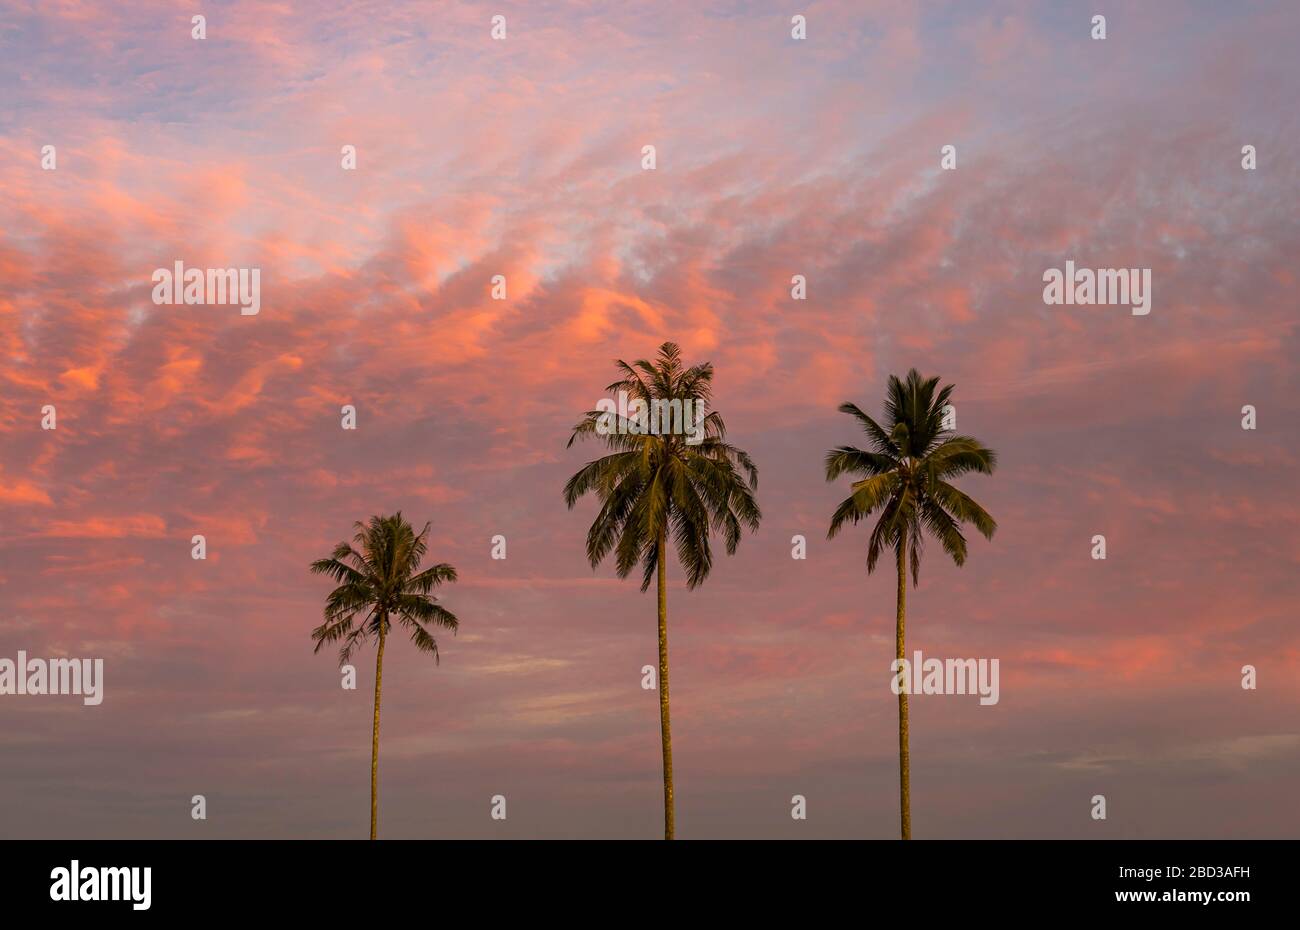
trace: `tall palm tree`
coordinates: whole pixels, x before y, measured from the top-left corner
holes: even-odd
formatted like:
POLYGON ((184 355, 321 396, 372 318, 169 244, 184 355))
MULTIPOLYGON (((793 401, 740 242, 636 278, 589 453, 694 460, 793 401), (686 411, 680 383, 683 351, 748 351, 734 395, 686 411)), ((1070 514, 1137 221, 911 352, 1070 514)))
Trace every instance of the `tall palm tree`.
POLYGON ((357 647, 374 637, 377 641, 371 777, 370 840, 377 839, 377 779, 382 671, 386 638, 395 620, 408 630, 415 647, 439 660, 438 646, 430 627, 457 631, 460 622, 429 593, 438 585, 457 580, 456 569, 444 562, 420 571, 419 566, 427 550, 428 522, 418 535, 400 512, 389 516, 372 516, 368 523, 357 522, 354 544, 339 542, 330 557, 312 562, 311 572, 328 576, 339 584, 327 597, 323 624, 312 631, 316 653, 327 643, 343 642, 339 654, 340 666, 345 665, 357 647))
MULTIPOLYGON (((906 577, 909 560, 914 587, 918 584, 924 532, 932 535, 958 566, 965 563, 967 549, 961 526, 969 522, 988 539, 996 531, 996 522, 978 503, 948 482, 968 472, 993 473, 997 455, 974 438, 953 434, 942 425, 953 387, 949 384, 936 392, 940 378, 925 379, 913 368, 904 381, 891 374, 888 384, 883 427, 852 403, 841 404, 839 410, 858 419, 868 437, 870 452, 844 445, 827 452, 825 462, 827 482, 846 474, 862 476, 851 484, 852 494, 834 510, 827 538, 834 538, 843 526, 880 513, 868 541, 867 570, 873 572, 882 549, 893 548, 897 566, 896 659, 904 659, 906 577)), ((908 695, 903 688, 898 689, 901 833, 903 839, 911 839, 908 733, 908 695)))
POLYGON ((674 837, 674 805, 671 745, 666 604, 667 541, 671 534, 678 559, 685 570, 688 590, 703 583, 712 568, 711 531, 722 533, 727 553, 734 554, 741 539, 742 523, 754 532, 762 516, 754 496, 758 472, 747 453, 725 442, 725 425, 717 412, 702 413, 711 399, 712 365, 707 363, 685 368, 677 345, 665 341, 655 360, 615 361, 622 378, 606 388, 613 396, 626 395, 628 410, 590 410, 574 428, 568 446, 578 439, 598 439, 611 453, 586 464, 567 482, 563 494, 570 510, 586 493, 594 491, 602 506, 587 535, 586 552, 593 569, 613 551, 618 576, 625 579, 640 563, 643 592, 657 575, 659 686, 664 793, 665 840, 674 837), (676 431, 661 411, 673 408, 671 402, 681 402, 676 431))

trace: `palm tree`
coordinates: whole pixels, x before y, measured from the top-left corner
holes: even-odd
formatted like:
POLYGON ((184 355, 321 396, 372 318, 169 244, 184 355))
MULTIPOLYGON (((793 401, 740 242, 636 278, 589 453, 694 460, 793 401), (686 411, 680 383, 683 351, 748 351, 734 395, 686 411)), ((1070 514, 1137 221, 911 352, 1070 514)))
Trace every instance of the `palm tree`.
MULTIPOLYGON (((873 572, 883 548, 893 548, 897 565, 896 659, 904 659, 906 569, 909 559, 914 588, 918 582, 924 532, 931 534, 959 567, 966 561, 966 542, 960 527, 969 522, 988 539, 996 531, 996 522, 978 503, 948 482, 971 471, 991 475, 996 465, 996 454, 972 437, 954 435, 942 425, 953 386, 948 384, 936 393, 940 378, 925 379, 913 368, 904 381, 890 375, 885 406, 885 426, 879 424, 851 402, 842 404, 838 409, 857 418, 867 435, 871 452, 844 445, 827 452, 825 462, 827 482, 846 473, 862 477, 851 485, 852 494, 836 507, 827 536, 833 539, 847 521, 855 524, 879 511, 879 517, 870 536, 867 553, 867 573, 873 572)), ((898 689, 901 833, 903 839, 911 839, 907 692, 898 689)))
POLYGON ((377 778, 382 670, 386 638, 395 619, 408 630, 415 647, 439 660, 438 645, 429 627, 457 631, 460 622, 429 593, 435 586, 458 579, 455 568, 443 563, 418 571, 426 550, 430 523, 418 535, 400 512, 390 516, 372 516, 367 525, 357 521, 354 543, 340 542, 330 557, 312 562, 311 572, 330 576, 339 585, 328 595, 324 610, 324 622, 311 633, 318 653, 324 644, 342 641, 339 657, 340 666, 345 665, 357 647, 374 636, 377 640, 371 776, 370 840, 377 839, 377 778))
POLYGON ((711 398, 712 364, 683 367, 678 346, 666 341, 654 361, 615 362, 622 377, 606 390, 627 400, 627 411, 617 410, 611 401, 601 401, 606 409, 588 412, 573 430, 568 446, 578 439, 598 439, 611 453, 588 463, 567 482, 563 494, 570 510, 586 493, 594 491, 602 506, 587 535, 586 552, 593 569, 613 551, 618 576, 625 579, 640 563, 643 592, 657 575, 659 686, 664 793, 665 840, 674 837, 674 811, 670 719, 666 602, 667 542, 670 534, 690 590, 700 586, 712 567, 711 531, 722 533, 728 555, 735 553, 745 526, 755 532, 762 516, 754 496, 758 472, 746 452, 725 442, 725 425, 717 412, 703 413, 711 398), (678 413, 675 428, 670 413, 678 413))

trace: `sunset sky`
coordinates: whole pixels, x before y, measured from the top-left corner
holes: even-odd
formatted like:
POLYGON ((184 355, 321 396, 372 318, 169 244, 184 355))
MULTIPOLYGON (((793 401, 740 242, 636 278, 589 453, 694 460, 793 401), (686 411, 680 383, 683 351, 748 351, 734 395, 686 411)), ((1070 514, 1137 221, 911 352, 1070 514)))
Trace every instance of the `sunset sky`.
POLYGON ((0 2, 0 655, 103 657, 103 705, 68 696, 0 696, 0 837, 363 837, 367 825, 374 649, 357 656, 358 690, 342 690, 335 656, 310 642, 331 584, 306 569, 369 515, 400 510, 418 525, 432 520, 430 555, 461 572, 439 597, 463 622, 436 665, 399 637, 385 652, 379 823, 384 837, 656 837, 662 822, 658 705, 640 670, 656 661, 654 596, 583 555, 595 501, 566 510, 562 485, 599 447, 564 448, 572 427, 617 376, 612 360, 649 357, 665 339, 716 368, 714 407, 758 466, 762 526, 693 593, 672 563, 668 605, 678 837, 889 838, 897 834, 897 703, 890 692, 895 576, 865 571, 866 529, 824 538, 848 481, 824 482, 823 452, 866 440, 838 403, 880 412, 886 378, 914 367, 955 384, 958 427, 999 451, 997 474, 960 480, 1001 524, 958 570, 932 544, 908 603, 908 651, 1001 660, 1001 700, 919 695, 911 701, 912 820, 915 837, 1294 837, 1300 834, 1300 541, 1299 60, 1300 6, 1287 2, 720 3, 0 2), (180 260, 190 267, 260 267, 262 310, 153 304, 151 274, 180 260), (1152 269, 1152 309, 1044 305, 1042 274, 1065 264, 1152 269), (808 821, 790 819, 791 795, 807 796, 808 821), (508 797, 508 820, 489 819, 492 795, 508 797), (341 405, 356 405, 358 430, 340 429, 341 405), (508 39, 490 39, 492 14, 507 16, 508 39), (1089 39, 1093 14, 1107 15, 1107 39, 1089 39), (1090 818, 1092 795, 1107 796, 1108 820, 1090 818), (192 795, 206 795, 208 820, 191 820, 192 795), (790 558, 792 535, 808 537, 807 560, 790 558), (792 14, 807 16, 807 40, 791 39, 792 14), (190 558, 192 535, 206 535, 208 559, 190 558), (807 276, 807 300, 790 299, 794 274, 807 276), (340 168, 342 146, 357 146, 357 170, 340 168), (207 39, 191 39, 193 14, 207 15, 207 39), (1244 664, 1257 666, 1258 690, 1240 687, 1244 664), (940 170, 940 147, 952 144, 958 168, 940 170), (1091 559, 1093 535, 1106 535, 1108 559, 1091 559), (489 557, 495 534, 507 537, 508 559, 489 557), (656 146, 657 169, 641 170, 642 146, 656 146), (491 299, 496 274, 507 276, 508 300, 491 299), (1258 429, 1241 429, 1245 404, 1257 407, 1258 429))

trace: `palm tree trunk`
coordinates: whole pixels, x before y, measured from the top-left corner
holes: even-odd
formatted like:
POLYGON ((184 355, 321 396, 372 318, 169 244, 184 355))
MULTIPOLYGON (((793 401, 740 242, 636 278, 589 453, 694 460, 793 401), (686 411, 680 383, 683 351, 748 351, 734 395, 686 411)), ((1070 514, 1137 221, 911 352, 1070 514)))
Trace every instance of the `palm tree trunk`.
MULTIPOLYGON (((910 763, 909 759, 908 694, 900 687, 898 696, 899 718, 899 742, 901 839, 911 840, 910 795, 910 763)), ((898 547, 898 572, 896 622, 896 658, 903 661, 905 657, 905 609, 906 587, 906 536, 900 539, 898 547)), ((912 669, 909 678, 909 689, 919 673, 919 669, 912 669)))
POLYGON ((674 839, 674 808, 669 697, 668 653, 666 619, 666 529, 660 529, 657 541, 657 568, 659 675, 664 796, 665 840, 674 839))
POLYGON ((380 616, 376 668, 374 711, 372 745, 370 827, 370 839, 374 841, 377 837, 377 773, 379 746, 380 708, 382 669, 386 629, 386 617, 380 616))

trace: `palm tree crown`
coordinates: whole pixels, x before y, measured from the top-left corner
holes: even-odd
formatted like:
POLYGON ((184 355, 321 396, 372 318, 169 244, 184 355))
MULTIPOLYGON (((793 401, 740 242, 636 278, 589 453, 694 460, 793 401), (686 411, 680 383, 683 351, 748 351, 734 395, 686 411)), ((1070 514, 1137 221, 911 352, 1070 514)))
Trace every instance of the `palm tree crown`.
MULTIPOLYGON (((744 526, 756 531, 762 515, 755 499, 757 470, 746 452, 725 442, 725 425, 717 411, 703 416, 698 438, 681 432, 640 433, 634 417, 599 410, 588 412, 574 428, 568 445, 579 439, 601 439, 612 453, 587 464, 566 483, 564 496, 570 510, 585 493, 594 491, 603 504, 587 535, 586 552, 594 568, 613 550, 619 577, 627 577, 639 562, 643 568, 642 591, 648 588, 658 567, 657 542, 661 535, 671 536, 690 588, 696 588, 709 574, 713 558, 709 540, 711 528, 722 533, 728 555, 736 552, 744 526)), ((692 401, 692 410, 704 410, 711 398, 712 364, 706 363, 687 368, 682 364, 678 345, 664 342, 655 361, 615 362, 624 377, 606 388, 612 395, 620 392, 652 409, 655 401, 692 401)))
POLYGON ((429 627, 457 631, 460 622, 429 593, 435 586, 458 579, 455 568, 443 562, 419 572, 419 565, 427 550, 428 523, 418 535, 400 512, 390 516, 374 516, 366 523, 357 522, 354 544, 339 542, 331 557, 312 562, 311 572, 329 576, 339 584, 328 596, 324 611, 324 622, 312 632, 316 653, 327 643, 343 642, 338 657, 343 665, 359 645, 391 629, 393 618, 409 631, 414 646, 438 659, 438 645, 429 627))
POLYGON ((826 480, 832 481, 844 474, 863 476, 851 485, 852 494, 836 507, 827 536, 833 539, 847 522, 854 524, 880 512, 868 543, 867 569, 873 572, 882 548, 898 549, 903 543, 910 552, 910 566, 914 586, 918 581, 924 533, 932 535, 958 566, 964 564, 967 548, 961 525, 969 523, 988 539, 995 533, 997 522, 975 501, 950 483, 950 479, 972 472, 991 474, 996 466, 996 454, 972 437, 956 435, 942 426, 953 385, 937 390, 939 378, 925 379, 913 368, 904 380, 890 376, 885 407, 885 425, 879 424, 853 403, 843 403, 838 409, 857 418, 869 439, 870 452, 846 445, 831 450, 825 457, 826 480))

